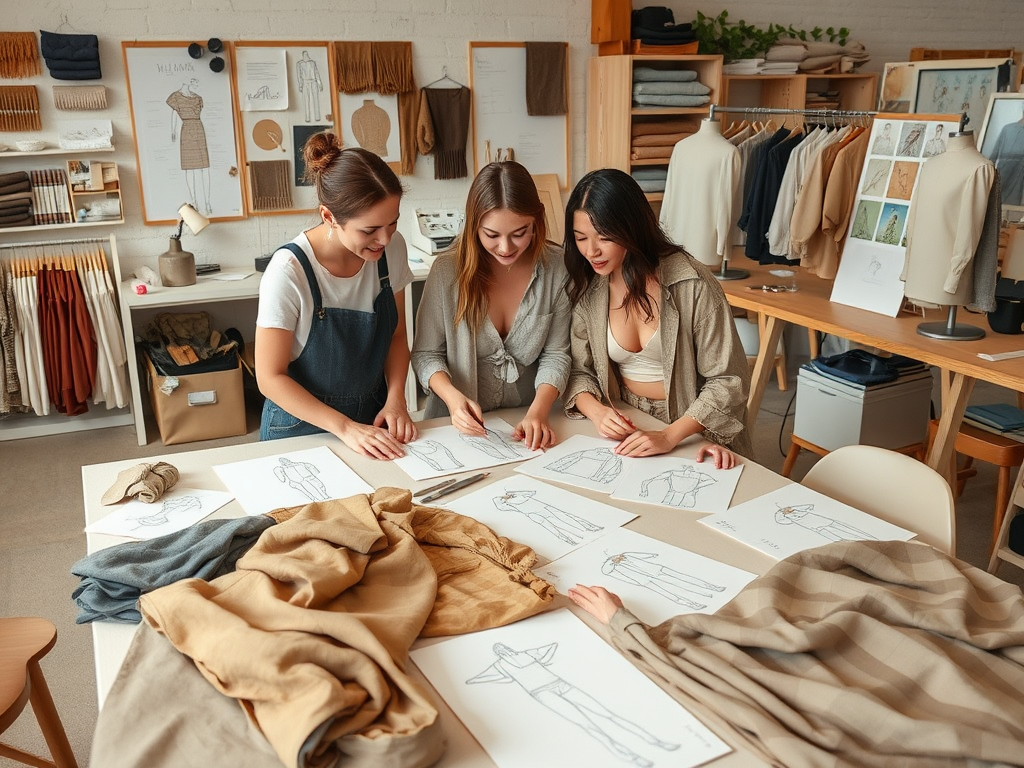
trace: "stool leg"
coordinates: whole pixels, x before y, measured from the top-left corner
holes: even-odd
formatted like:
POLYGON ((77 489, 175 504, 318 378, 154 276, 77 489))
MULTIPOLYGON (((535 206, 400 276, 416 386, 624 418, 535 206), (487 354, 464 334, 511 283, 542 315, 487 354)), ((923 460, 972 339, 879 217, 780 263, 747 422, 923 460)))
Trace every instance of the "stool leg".
POLYGON ((993 535, 991 552, 994 552, 998 542, 999 534, 1009 499, 1011 482, 1010 471, 1010 467, 1000 466, 998 470, 998 477, 995 512, 993 526, 993 535))
POLYGON ((31 689, 30 697, 31 705, 54 762, 57 768, 77 768, 77 763, 38 662, 31 662, 28 667, 31 689))
POLYGON ((784 462, 781 472, 781 476, 788 478, 790 475, 801 450, 800 446, 795 443, 792 443, 784 462))

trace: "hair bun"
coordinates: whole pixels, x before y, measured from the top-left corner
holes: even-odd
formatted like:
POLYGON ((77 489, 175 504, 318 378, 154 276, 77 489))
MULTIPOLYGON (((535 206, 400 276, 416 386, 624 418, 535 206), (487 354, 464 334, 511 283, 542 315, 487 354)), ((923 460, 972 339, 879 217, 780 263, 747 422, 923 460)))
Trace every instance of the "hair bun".
POLYGON ((312 135, 307 141, 303 150, 303 158, 305 162, 307 175, 320 175, 329 169, 341 153, 341 147, 337 137, 333 132, 325 131, 312 135))

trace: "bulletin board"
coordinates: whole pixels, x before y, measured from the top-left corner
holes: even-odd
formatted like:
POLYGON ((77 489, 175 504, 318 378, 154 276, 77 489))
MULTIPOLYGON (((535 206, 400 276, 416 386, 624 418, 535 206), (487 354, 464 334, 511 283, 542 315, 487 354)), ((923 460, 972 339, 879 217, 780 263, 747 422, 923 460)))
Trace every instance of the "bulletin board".
POLYGON ((242 182, 245 193, 246 210, 252 215, 277 215, 309 212, 318 205, 315 190, 305 179, 305 165, 302 158, 303 146, 311 135, 326 130, 337 131, 338 103, 328 42, 320 41, 240 41, 234 43, 236 64, 232 81, 241 136, 242 160, 242 182))
POLYGON ((187 51, 191 41, 167 42, 124 42, 122 46, 141 192, 143 219, 146 224, 175 224, 178 219, 177 211, 183 203, 189 202, 212 221, 244 218, 239 155, 231 81, 233 53, 229 42, 219 54, 225 65, 222 71, 212 71, 207 59, 193 59, 187 51))
POLYGON ((512 148, 514 159, 526 167, 531 174, 557 174, 561 189, 567 189, 569 182, 569 115, 549 116, 529 116, 526 105, 526 44, 511 42, 469 42, 471 108, 474 175, 488 162, 487 157, 496 160, 500 152, 504 158, 512 148))

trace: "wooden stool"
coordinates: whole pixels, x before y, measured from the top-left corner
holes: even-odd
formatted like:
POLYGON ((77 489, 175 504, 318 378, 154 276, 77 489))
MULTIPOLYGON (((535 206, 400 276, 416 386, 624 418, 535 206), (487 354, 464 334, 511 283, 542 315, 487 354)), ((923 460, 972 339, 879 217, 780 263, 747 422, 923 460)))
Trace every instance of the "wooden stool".
MULTIPOLYGON (((977 469, 972 465, 975 459, 998 466, 998 476, 993 529, 992 547, 995 547, 1010 495, 1011 483, 1011 470, 1024 463, 1024 443, 987 431, 966 423, 961 423, 954 445, 954 450, 965 457, 964 464, 956 466, 955 456, 952 476, 956 478, 954 496, 958 498, 962 494, 967 480, 977 474, 977 469)), ((938 426, 938 419, 929 422, 929 447, 934 439, 938 426)))
POLYGON ((32 766, 49 766, 53 768, 77 768, 77 764, 38 661, 52 649, 56 641, 56 627, 44 618, 0 618, 0 733, 4 732, 18 717, 27 703, 31 702, 32 708, 53 759, 49 761, 14 747, 0 743, 0 756, 32 766))
MULTIPOLYGON (((827 455, 830 451, 795 435, 791 435, 791 448, 786 457, 780 474, 788 479, 802 448, 821 456, 827 455)), ((890 449, 899 453, 909 455, 919 460, 923 460, 926 454, 926 443, 914 443, 900 448, 890 449)))

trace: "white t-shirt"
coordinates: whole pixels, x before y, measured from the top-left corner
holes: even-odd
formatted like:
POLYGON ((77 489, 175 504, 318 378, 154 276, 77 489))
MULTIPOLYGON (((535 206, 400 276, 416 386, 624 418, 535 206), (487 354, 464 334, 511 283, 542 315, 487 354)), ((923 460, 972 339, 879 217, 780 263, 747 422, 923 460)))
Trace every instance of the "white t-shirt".
MULTIPOLYGON (((306 275, 296 256, 288 249, 277 249, 261 279, 256 325, 260 327, 290 330, 295 333, 290 360, 298 359, 308 337, 314 309, 312 295, 306 275)), ((316 259, 306 234, 302 233, 292 241, 301 248, 309 260, 319 285, 324 306, 373 312, 373 303, 380 290, 376 263, 365 262, 353 277, 341 278, 331 275, 316 259)), ((396 294, 412 283, 413 277, 408 261, 406 244, 401 234, 396 231, 386 249, 386 255, 391 286, 396 294)))

